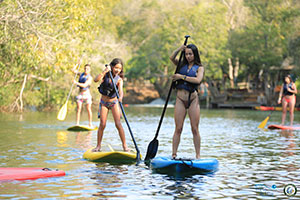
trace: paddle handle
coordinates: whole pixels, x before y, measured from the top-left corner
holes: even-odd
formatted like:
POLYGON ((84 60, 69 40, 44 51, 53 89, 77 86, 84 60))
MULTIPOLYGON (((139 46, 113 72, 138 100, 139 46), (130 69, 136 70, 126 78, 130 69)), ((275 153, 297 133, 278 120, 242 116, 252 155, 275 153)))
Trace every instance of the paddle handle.
POLYGON ((123 115, 129 131, 137 152, 137 163, 139 163, 140 159, 140 152, 137 145, 135 140, 131 129, 125 113, 125 111, 121 102, 120 100, 119 102, 119 92, 117 88, 112 75, 111 71, 110 69, 109 74, 113 84, 114 88, 115 89, 119 104, 123 115))
MULTIPOLYGON (((158 126, 155 136, 154 140, 157 139, 161 125, 163 121, 164 116, 167 106, 172 90, 174 82, 173 81, 169 90, 168 94, 163 110, 158 126)), ((179 71, 179 67, 183 56, 183 51, 181 51, 180 57, 178 62, 177 65, 176 70, 174 74, 175 74, 179 71)), ((184 45, 186 45, 189 37, 191 36, 187 35, 185 37, 184 45)))

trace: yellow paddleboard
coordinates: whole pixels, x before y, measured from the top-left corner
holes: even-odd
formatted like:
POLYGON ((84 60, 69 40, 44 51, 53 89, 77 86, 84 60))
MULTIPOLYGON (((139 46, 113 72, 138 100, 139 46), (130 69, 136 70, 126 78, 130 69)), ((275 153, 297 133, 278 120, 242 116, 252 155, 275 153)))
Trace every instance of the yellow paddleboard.
POLYGON ((69 131, 91 131, 96 130, 99 128, 97 127, 96 126, 92 128, 86 125, 74 125, 76 126, 72 126, 67 129, 69 131))
POLYGON ((132 163, 136 162, 137 153, 135 151, 125 152, 121 150, 114 150, 109 144, 108 146, 109 148, 102 148, 103 151, 99 152, 91 152, 93 151, 91 150, 95 148, 88 149, 83 155, 83 158, 90 161, 95 162, 101 162, 116 163, 120 164, 127 163, 132 163))

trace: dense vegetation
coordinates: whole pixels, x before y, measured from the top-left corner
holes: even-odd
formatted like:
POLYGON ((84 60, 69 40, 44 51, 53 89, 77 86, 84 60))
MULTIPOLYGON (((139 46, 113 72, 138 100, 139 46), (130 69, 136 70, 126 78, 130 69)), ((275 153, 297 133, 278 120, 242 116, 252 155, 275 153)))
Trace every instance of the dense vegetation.
MULTIPOLYGON (((185 34, 191 35, 189 42, 196 44, 201 52, 201 58, 206 70, 206 76, 215 79, 222 78, 228 71, 228 58, 234 63, 238 58, 240 64, 240 68, 238 77, 241 81, 251 75, 256 76, 262 70, 268 71, 272 66, 280 66, 284 59, 291 58, 293 64, 299 68, 300 62, 300 2, 295 0, 147 0, 9 0, 0 0, 0 107, 4 110, 16 111, 23 107, 20 105, 54 108, 63 104, 69 91, 73 77, 71 69, 82 56, 82 64, 90 63, 92 67, 92 74, 95 75, 103 70, 104 64, 116 57, 121 57, 126 63, 125 70, 127 79, 136 79, 140 77, 156 84, 160 77, 174 72, 174 68, 168 58, 172 51, 183 43, 185 34)), ((96 87, 92 88, 96 96, 96 87)))

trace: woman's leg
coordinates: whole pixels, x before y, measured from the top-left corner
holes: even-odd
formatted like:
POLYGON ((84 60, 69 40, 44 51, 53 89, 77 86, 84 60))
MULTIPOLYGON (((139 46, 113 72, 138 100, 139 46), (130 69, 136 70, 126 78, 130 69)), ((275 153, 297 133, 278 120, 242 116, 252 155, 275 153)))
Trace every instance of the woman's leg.
POLYGON ((285 123, 286 116, 287 106, 288 103, 286 101, 284 97, 282 100, 282 120, 281 125, 284 125, 285 123))
POLYGON ((129 150, 126 143, 125 133, 121 123, 120 114, 120 109, 118 103, 116 103, 111 109, 112 113, 115 123, 115 125, 119 133, 120 138, 122 143, 123 150, 128 152, 129 150))
POLYGON ((92 112, 91 105, 93 104, 87 104, 86 106, 88 114, 89 124, 90 127, 92 127, 92 112))
POLYGON ((80 116, 82 108, 82 102, 81 101, 77 101, 77 105, 76 120, 76 125, 79 125, 80 120, 80 116))
POLYGON ((295 96, 294 98, 293 96, 291 100, 290 98, 289 106, 290 120, 290 126, 293 126, 294 115, 294 111, 296 100, 295 96))
POLYGON ((200 159, 200 155, 201 139, 199 132, 200 111, 200 105, 199 107, 198 97, 196 97, 192 102, 188 111, 188 114, 190 119, 191 127, 193 135, 193 141, 195 149, 196 155, 196 159, 200 159))
POLYGON ((108 109, 104 106, 100 105, 103 107, 101 107, 100 116, 100 123, 97 134, 97 145, 95 149, 91 150, 95 152, 100 151, 101 147, 102 140, 103 136, 104 130, 106 126, 107 117, 108 113, 108 109))
POLYGON ((180 139, 183 127, 184 121, 186 115, 186 111, 184 103, 177 97, 176 99, 174 115, 175 125, 175 129, 172 142, 172 156, 174 159, 177 155, 177 152, 180 141, 180 139))

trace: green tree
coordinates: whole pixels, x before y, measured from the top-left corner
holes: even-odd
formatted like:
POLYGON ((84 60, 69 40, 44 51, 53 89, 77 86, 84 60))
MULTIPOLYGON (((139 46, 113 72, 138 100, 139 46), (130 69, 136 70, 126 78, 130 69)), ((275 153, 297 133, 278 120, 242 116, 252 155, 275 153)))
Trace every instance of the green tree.
MULTIPOLYGON (((210 1, 186 5, 187 4, 177 4, 172 6, 171 1, 165 1, 165 4, 160 4, 154 1, 139 1, 139 13, 129 13, 125 11, 122 16, 125 22, 120 27, 119 33, 121 38, 131 40, 127 41, 134 46, 132 58, 128 62, 128 73, 130 77, 142 77, 150 80, 155 84, 163 75, 167 66, 169 75, 175 72, 175 68, 169 60, 169 56, 173 50, 183 43, 185 35, 191 35, 190 43, 195 43, 198 47, 201 54, 202 61, 206 69, 206 74, 215 77, 221 77, 220 65, 226 60, 230 53, 226 48, 229 26, 224 17, 226 11, 225 6, 217 1, 210 1)), ((161 84, 157 84, 157 89, 161 91, 161 84)), ((136 3, 136 1, 129 1, 132 3, 136 3)), ((169 85, 168 81, 165 85, 169 85)))
POLYGON ((259 1, 251 0, 245 0, 245 5, 249 7, 251 11, 251 18, 248 22, 245 27, 235 30, 230 34, 229 47, 231 49, 233 57, 237 57, 240 58, 240 62, 248 67, 246 73, 249 74, 257 74, 261 69, 268 70, 269 67, 274 66, 280 66, 281 62, 288 56, 288 44, 289 38, 294 29, 293 26, 294 20, 297 18, 298 8, 292 6, 293 1, 279 0, 274 1, 266 0, 259 1))

